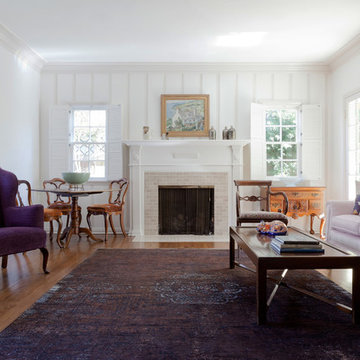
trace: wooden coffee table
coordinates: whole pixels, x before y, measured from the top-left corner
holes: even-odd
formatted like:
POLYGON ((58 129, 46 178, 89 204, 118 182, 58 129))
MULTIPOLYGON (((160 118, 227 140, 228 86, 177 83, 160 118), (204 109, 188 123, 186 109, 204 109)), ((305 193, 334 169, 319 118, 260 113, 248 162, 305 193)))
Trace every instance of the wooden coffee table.
MULTIPOLYGON (((273 251, 270 246, 271 237, 266 235, 259 234, 254 227, 230 227, 230 269, 238 266, 256 273, 257 320, 258 324, 262 324, 266 323, 266 316, 267 310, 276 292, 280 286, 285 286, 301 292, 307 295, 311 296, 335 306, 341 310, 352 314, 352 320, 354 324, 360 324, 360 256, 345 252, 321 240, 321 242, 325 250, 323 254, 312 253, 298 254, 278 254, 273 251), (289 269, 352 269, 353 276, 352 281, 352 308, 315 294, 307 290, 298 288, 284 282, 285 275, 289 269), (249 258, 255 266, 254 270, 238 262, 235 255, 235 250, 236 244, 240 252, 240 248, 249 258), (271 278, 267 274, 267 270, 272 269, 283 270, 282 276, 278 279, 271 278), (267 280, 273 281, 275 286, 269 298, 267 300, 267 280)), ((289 228, 288 235, 294 233, 298 235, 303 233, 303 236, 313 238, 313 237, 295 228, 289 228)))

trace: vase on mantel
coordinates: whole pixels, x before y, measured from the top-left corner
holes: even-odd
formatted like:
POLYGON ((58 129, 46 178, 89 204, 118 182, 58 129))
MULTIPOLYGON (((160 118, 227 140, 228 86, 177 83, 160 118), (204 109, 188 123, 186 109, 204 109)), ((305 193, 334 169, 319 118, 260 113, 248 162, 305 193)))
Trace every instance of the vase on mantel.
POLYGON ((212 125, 209 131, 209 139, 212 140, 216 140, 216 131, 212 125))
POLYGON ((225 140, 228 138, 228 129, 226 125, 222 132, 222 139, 225 140))

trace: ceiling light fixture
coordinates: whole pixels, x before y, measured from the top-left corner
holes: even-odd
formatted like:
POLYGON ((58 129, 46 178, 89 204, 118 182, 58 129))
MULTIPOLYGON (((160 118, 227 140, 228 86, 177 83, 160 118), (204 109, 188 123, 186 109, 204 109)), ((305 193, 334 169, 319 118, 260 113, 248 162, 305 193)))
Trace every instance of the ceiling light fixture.
POLYGON ((261 44, 267 32, 242 32, 240 33, 232 32, 227 35, 217 36, 215 44, 218 46, 227 47, 252 47, 257 46, 261 44))

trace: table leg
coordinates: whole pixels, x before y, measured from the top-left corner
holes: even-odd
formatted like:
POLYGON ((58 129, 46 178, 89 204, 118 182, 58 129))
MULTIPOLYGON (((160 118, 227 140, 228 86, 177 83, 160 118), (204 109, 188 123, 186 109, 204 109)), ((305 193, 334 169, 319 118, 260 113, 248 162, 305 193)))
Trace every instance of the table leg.
POLYGON ((63 247, 67 248, 70 242, 70 240, 72 236, 74 233, 74 228, 72 227, 70 227, 66 235, 66 237, 65 246, 63 247))
POLYGON ((352 320, 354 324, 360 324, 360 266, 357 266, 353 268, 352 289, 352 320))
POLYGON ((80 227, 78 202, 78 198, 77 196, 73 196, 72 198, 71 217, 71 222, 70 227, 74 230, 73 233, 79 235, 79 227, 80 227))
POLYGON ((93 233, 87 228, 80 227, 79 229, 79 233, 84 233, 92 239, 92 240, 101 242, 105 240, 100 239, 95 237, 93 233))
POLYGON ((313 229, 313 222, 315 214, 310 214, 310 234, 314 234, 315 233, 313 229))
POLYGON ((257 307, 257 321, 258 325, 265 324, 266 322, 267 303, 266 298, 266 289, 267 283, 266 285, 267 277, 267 271, 265 267, 264 267, 260 264, 258 264, 257 269, 256 276, 257 274, 256 285, 257 307))
POLYGON ((325 221, 326 221, 325 216, 326 215, 322 214, 319 216, 320 220, 320 237, 321 239, 325 239, 324 231, 325 221))
POLYGON ((235 242, 230 233, 230 247, 229 251, 230 257, 230 269, 234 269, 235 267, 235 242))

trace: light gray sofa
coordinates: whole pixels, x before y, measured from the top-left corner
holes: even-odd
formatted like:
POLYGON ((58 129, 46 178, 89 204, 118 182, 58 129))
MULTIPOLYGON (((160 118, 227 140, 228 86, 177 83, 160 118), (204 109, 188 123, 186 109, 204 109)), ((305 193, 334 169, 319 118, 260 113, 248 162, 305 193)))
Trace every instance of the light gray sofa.
POLYGON ((326 209, 326 241, 342 249, 349 250, 360 255, 360 215, 356 215, 352 214, 354 206, 354 201, 341 201, 333 200, 327 202, 326 209))

